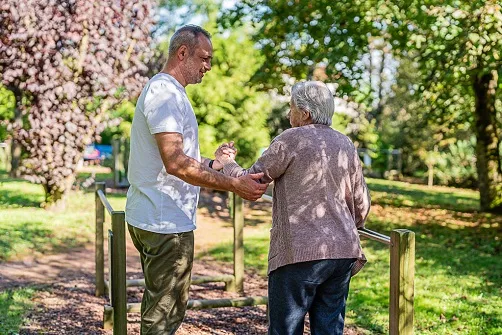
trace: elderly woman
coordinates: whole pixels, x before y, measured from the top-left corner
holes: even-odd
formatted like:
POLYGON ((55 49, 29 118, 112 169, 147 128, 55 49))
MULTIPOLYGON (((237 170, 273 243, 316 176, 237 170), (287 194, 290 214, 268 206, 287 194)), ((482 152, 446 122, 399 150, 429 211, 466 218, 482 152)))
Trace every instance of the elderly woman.
POLYGON ((366 261, 362 252, 357 228, 363 227, 370 208, 370 198, 356 149, 349 138, 330 127, 334 110, 334 100, 328 87, 320 81, 297 82, 292 88, 289 117, 292 128, 285 131, 274 139, 269 147, 250 169, 243 169, 234 160, 234 155, 227 145, 222 145, 216 152, 216 157, 224 166, 224 173, 236 177, 244 174, 264 172, 263 182, 275 182, 273 198, 273 219, 271 231, 268 264, 269 283, 268 287, 270 320, 269 334, 303 334, 305 314, 309 313, 311 334, 343 334, 346 300, 348 295, 350 278, 360 270, 366 261))

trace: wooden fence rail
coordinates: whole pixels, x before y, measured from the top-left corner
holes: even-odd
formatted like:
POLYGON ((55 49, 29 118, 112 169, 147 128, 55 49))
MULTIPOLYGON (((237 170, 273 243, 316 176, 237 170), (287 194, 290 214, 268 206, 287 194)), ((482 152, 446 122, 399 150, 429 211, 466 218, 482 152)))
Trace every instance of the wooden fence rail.
MULTIPOLYGON (((113 328, 113 334, 127 334, 127 313, 140 312, 140 303, 128 304, 126 298, 126 288, 132 286, 144 286, 144 279, 126 280, 126 227, 124 211, 115 211, 106 199, 105 183, 96 183, 95 208, 96 238, 95 243, 96 285, 95 296, 101 296, 108 292, 110 305, 104 305, 104 329, 113 328), (105 211, 111 216, 112 226, 108 233, 108 243, 109 281, 105 280, 104 261, 104 233, 105 211)), ((392 230, 390 237, 367 229, 359 229, 360 236, 381 242, 390 246, 390 293, 389 316, 389 331, 391 335, 413 335, 414 301, 414 274, 415 252, 415 237, 412 231, 401 229, 392 230)), ((234 230, 234 243, 233 252, 234 256, 233 275, 193 277, 191 283, 196 284, 211 282, 224 282, 226 290, 243 293, 244 261, 243 228, 244 228, 243 199, 230 193, 230 207, 234 230)), ((244 297, 231 299, 189 300, 188 309, 197 309, 267 305, 268 297, 259 296, 257 297, 244 297)), ((265 195, 261 198, 268 202, 272 202, 272 197, 265 195)))
MULTIPOLYGON (((109 305, 104 305, 104 329, 113 329, 113 334, 127 334, 127 313, 139 312, 141 304, 137 303, 128 304, 126 298, 126 288, 132 286, 144 286, 144 279, 126 280, 126 244, 125 233, 126 227, 124 211, 115 211, 106 198, 105 183, 96 183, 95 203, 96 207, 96 233, 95 250, 96 296, 101 296, 108 292, 109 305), (108 233, 108 248, 109 280, 105 279, 104 262, 104 224, 106 211, 111 216, 112 226, 108 233)), ((242 212, 242 197, 233 197, 232 207, 237 209, 237 215, 233 215, 234 233, 234 275, 225 275, 192 277, 191 284, 198 284, 212 282, 224 282, 226 290, 243 294, 244 262, 243 231, 244 219, 242 212)), ((268 305, 268 298, 262 296, 227 299, 195 300, 189 300, 188 309, 201 309, 225 307, 234 307, 264 305, 268 305)))

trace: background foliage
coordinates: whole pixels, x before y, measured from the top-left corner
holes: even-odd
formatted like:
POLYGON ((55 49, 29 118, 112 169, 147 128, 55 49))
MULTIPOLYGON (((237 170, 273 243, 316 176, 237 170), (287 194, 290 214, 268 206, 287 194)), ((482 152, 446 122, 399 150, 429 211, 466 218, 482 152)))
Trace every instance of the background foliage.
POLYGON ((213 157, 217 147, 221 142, 234 141, 239 151, 237 160, 245 166, 250 166, 257 157, 259 150, 267 146, 270 142, 268 131, 266 127, 266 119, 271 108, 271 104, 267 93, 260 92, 250 84, 250 78, 261 64, 263 58, 257 50, 253 48, 252 42, 246 38, 246 31, 243 29, 232 32, 227 36, 215 35, 212 40, 214 49, 212 69, 205 77, 202 84, 187 87, 187 92, 193 104, 196 115, 200 125, 199 130, 202 154, 207 157, 213 157))
MULTIPOLYGON (((430 173, 435 184, 480 188, 491 206, 496 204, 502 191, 496 187, 500 178, 500 143, 502 124, 500 90, 501 10, 498 1, 401 1, 395 0, 290 2, 286 1, 264 2, 249 0, 230 2, 207 0, 163 0, 158 2, 159 9, 145 19, 154 49, 142 58, 135 44, 132 61, 150 77, 163 67, 170 35, 178 27, 189 22, 203 25, 213 34, 214 56, 213 68, 200 85, 192 85, 187 88, 199 121, 202 154, 211 157, 218 143, 234 139, 239 149, 239 162, 248 166, 273 137, 290 126, 286 118, 289 89, 294 81, 310 78, 331 83, 335 96, 351 106, 349 112, 343 105, 334 116, 333 127, 349 135, 359 148, 368 149, 373 161, 367 172, 380 177, 388 175, 388 150, 400 149, 402 169, 389 175, 425 182, 430 173), (483 81, 496 83, 482 107, 476 88, 484 86, 483 81)), ((85 105, 67 103, 71 100, 55 94, 55 86, 67 87, 62 80, 50 89, 41 78, 46 78, 48 67, 36 67, 45 60, 11 63, 14 72, 6 71, 7 77, 17 73, 17 82, 0 90, 0 139, 25 136, 25 147, 33 148, 24 152, 25 173, 38 181, 49 180, 35 163, 44 161, 48 147, 30 144, 35 134, 40 133, 35 126, 43 120, 59 120, 62 108, 39 114, 39 102, 31 91, 14 89, 24 81, 38 84, 38 96, 56 96, 56 103, 90 121, 89 127, 71 121, 80 128, 78 146, 63 150, 72 154, 53 155, 51 166, 57 176, 72 175, 72 169, 81 152, 81 146, 101 133, 103 143, 109 143, 112 137, 128 137, 137 93, 145 78, 136 77, 133 90, 115 82, 108 90, 90 89, 86 69, 87 60, 93 64, 106 63, 103 52, 89 52, 84 59, 78 92, 87 96, 85 105), (20 75, 35 67, 40 75, 20 75), (39 152, 35 161, 30 158, 32 151, 39 152), (38 173, 30 173, 25 166, 30 166, 38 173), (53 168, 65 161, 65 167, 53 168)), ((64 80, 79 73, 77 64, 66 61, 60 63, 64 80)), ((80 39, 70 43, 57 45, 54 49, 79 55, 80 39)), ((18 32, 3 30, 4 36, 10 36, 20 45, 38 39, 20 34, 18 32)), ((61 135, 53 129, 52 141, 56 147, 61 135)), ((10 19, 10 9, 2 12, 4 25, 10 19)), ((69 1, 63 8, 78 8, 79 2, 69 1)), ((41 23, 40 35, 51 27, 50 23, 41 23)), ((2 50, 14 47, 3 39, 2 50)), ((65 126, 59 131, 71 137, 65 126)), ((55 5, 54 1, 46 1, 45 5, 55 5)), ((114 46, 113 41, 102 50, 114 46)))
POLYGON ((310 78, 335 83, 337 96, 345 97, 358 104, 357 112, 344 130, 357 145, 372 150, 377 164, 385 159, 384 149, 403 148, 403 171, 412 175, 419 175, 435 166, 436 181, 468 185, 476 178, 480 193, 480 205, 483 210, 502 211, 502 166, 500 152, 500 90, 502 27, 502 10, 499 1, 394 1, 386 0, 329 2, 287 1, 264 2, 245 0, 224 12, 219 20, 225 28, 251 23, 256 29, 252 37, 262 52, 267 55, 266 61, 253 77, 257 85, 267 88, 285 86, 285 76, 301 79, 310 78), (476 174, 465 164, 462 172, 454 171, 434 157, 434 151, 458 155, 452 145, 469 152, 471 145, 476 155, 476 174), (454 144, 457 140, 465 141, 458 145, 454 144), (321 67, 322 73, 315 73, 321 67))

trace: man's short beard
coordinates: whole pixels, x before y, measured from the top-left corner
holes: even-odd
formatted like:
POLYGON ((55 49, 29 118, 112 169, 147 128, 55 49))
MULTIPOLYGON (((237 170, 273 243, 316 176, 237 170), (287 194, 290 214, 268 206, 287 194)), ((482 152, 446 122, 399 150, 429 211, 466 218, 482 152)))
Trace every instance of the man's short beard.
POLYGON ((200 69, 194 70, 197 68, 196 64, 189 61, 188 63, 187 61, 187 66, 183 74, 187 81, 187 84, 195 84, 199 83, 203 80, 202 79, 200 75, 200 69))

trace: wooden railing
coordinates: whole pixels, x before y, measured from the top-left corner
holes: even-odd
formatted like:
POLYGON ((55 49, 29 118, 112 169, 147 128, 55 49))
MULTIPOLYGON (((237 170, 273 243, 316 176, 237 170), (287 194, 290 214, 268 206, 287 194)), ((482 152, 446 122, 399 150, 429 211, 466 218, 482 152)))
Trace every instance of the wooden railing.
MULTIPOLYGON (((140 303, 127 303, 126 296, 126 288, 133 286, 145 286, 145 279, 126 280, 126 244, 125 233, 126 227, 124 211, 115 211, 107 199, 104 183, 96 183, 95 201, 96 207, 96 230, 95 249, 96 281, 96 296, 101 296, 108 292, 109 304, 104 306, 104 329, 112 329, 114 334, 127 334, 127 313, 140 312, 140 303), (104 262, 104 224, 106 211, 111 216, 112 226, 108 233, 108 249, 109 281, 105 279, 104 262)), ((244 264, 243 231, 244 219, 242 212, 242 199, 234 196, 232 204, 234 211, 233 219, 234 233, 234 275, 204 276, 192 276, 191 284, 199 284, 213 282, 224 282, 226 291, 243 293, 244 264)), ((254 296, 237 298, 202 300, 189 300, 188 309, 203 309, 225 307, 239 307, 261 305, 265 305, 269 302, 267 296, 254 296)))
MULTIPOLYGON (((126 296, 126 288, 132 286, 144 286, 144 279, 126 280, 126 264, 125 215, 124 211, 115 211, 107 200, 104 183, 96 183, 96 229, 95 252, 96 274, 96 296, 103 296, 107 291, 109 298, 109 305, 104 305, 104 329, 113 328, 113 334, 127 334, 127 313, 140 312, 140 303, 127 303, 126 296), (112 226, 108 233, 108 247, 109 281, 105 281, 104 260, 104 235, 105 209, 111 217, 112 226)), ((391 335, 413 335, 414 299, 414 278, 415 244, 414 233, 408 230, 400 229, 393 230, 390 237, 367 229, 359 229, 360 236, 386 244, 390 246, 390 294, 389 317, 389 331, 391 335)), ((233 275, 192 277, 192 284, 198 284, 212 282, 224 282, 226 290, 243 293, 244 260, 243 230, 244 226, 243 203, 242 198, 230 193, 231 216, 233 221, 234 233, 233 256, 233 275)), ((268 298, 263 296, 226 299, 198 300, 189 300, 188 309, 200 309, 226 307, 238 307, 268 304, 268 298)), ((268 202, 272 202, 272 197, 265 195, 261 198, 268 202)))

